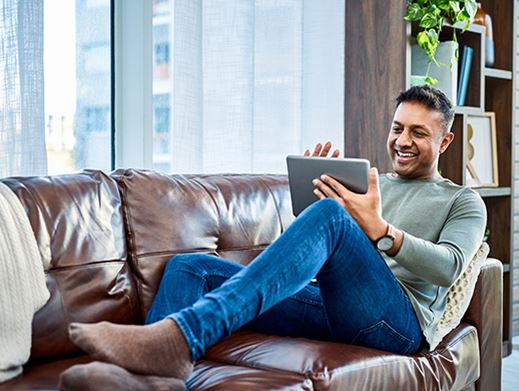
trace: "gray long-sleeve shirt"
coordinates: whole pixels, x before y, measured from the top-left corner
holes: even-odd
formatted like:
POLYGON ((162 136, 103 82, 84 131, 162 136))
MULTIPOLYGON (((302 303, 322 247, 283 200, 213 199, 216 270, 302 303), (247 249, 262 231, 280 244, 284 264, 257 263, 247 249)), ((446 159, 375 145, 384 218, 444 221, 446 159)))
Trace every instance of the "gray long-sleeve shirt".
POLYGON ((428 180, 407 180, 401 179, 392 174, 380 175, 380 187, 382 199, 382 213, 385 220, 404 232, 402 245, 398 253, 393 258, 381 253, 392 271, 408 294, 419 321, 426 340, 430 343, 445 307, 448 289, 462 273, 469 262, 475 254, 482 242, 486 224, 486 208, 480 196, 470 188, 457 185, 447 179, 439 178, 428 180))

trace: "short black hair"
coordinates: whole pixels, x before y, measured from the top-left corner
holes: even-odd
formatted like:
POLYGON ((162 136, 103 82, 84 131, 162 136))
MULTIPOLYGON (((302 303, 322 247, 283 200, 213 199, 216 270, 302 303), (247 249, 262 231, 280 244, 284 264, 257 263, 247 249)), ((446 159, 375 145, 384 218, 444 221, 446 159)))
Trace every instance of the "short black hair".
POLYGON ((398 107, 401 103, 412 102, 420 103, 429 109, 437 111, 441 113, 443 117, 442 123, 444 128, 444 132, 448 132, 450 129, 454 120, 455 112, 452 104, 448 97, 440 90, 428 85, 421 85, 419 86, 414 86, 405 91, 401 92, 396 99, 396 107, 398 107))

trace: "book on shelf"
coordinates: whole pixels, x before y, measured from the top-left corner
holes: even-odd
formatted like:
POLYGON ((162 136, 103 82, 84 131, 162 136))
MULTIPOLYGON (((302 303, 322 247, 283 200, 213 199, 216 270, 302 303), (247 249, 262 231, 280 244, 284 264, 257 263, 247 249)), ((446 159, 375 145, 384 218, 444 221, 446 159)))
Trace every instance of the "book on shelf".
POLYGON ((458 106, 464 106, 465 104, 467 92, 469 77, 470 79, 471 64, 472 66, 473 49, 469 46, 463 44, 461 52, 461 58, 459 68, 459 74, 460 74, 457 94, 458 98, 457 103, 458 106))
POLYGON ((444 92, 453 103, 457 101, 458 73, 458 68, 455 63, 452 67, 450 65, 451 59, 455 57, 455 54, 458 49, 458 43, 454 41, 445 41, 439 43, 436 53, 436 57, 438 65, 430 61, 426 53, 416 44, 412 44, 411 57, 411 84, 416 85, 424 83, 426 73, 430 62, 429 76, 438 80, 438 84, 434 86, 444 92))

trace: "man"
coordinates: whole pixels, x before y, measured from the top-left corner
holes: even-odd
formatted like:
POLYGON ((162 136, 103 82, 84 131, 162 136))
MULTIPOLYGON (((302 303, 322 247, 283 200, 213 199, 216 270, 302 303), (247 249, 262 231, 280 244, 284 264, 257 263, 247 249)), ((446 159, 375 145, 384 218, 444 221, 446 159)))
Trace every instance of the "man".
MULTIPOLYGON (((453 107, 443 93, 429 86, 411 87, 399 95, 387 146, 394 173, 379 177, 376 168, 370 168, 368 193, 361 195, 353 193, 332 178, 325 176, 314 179, 315 193, 321 200, 305 210, 282 235, 246 267, 202 254, 177 255, 168 264, 145 326, 112 325, 106 322, 91 325, 71 324, 69 331, 70 339, 96 359, 111 363, 97 368, 107 378, 116 371, 125 371, 127 379, 142 380, 131 372, 187 380, 192 370, 192 362, 201 358, 208 347, 243 326, 259 331, 363 345, 402 354, 413 354, 431 341, 444 308, 448 289, 462 272, 481 244, 486 221, 485 206, 477 193, 441 177, 438 172, 438 159, 454 138, 450 130, 454 117, 453 107), (318 283, 310 283, 315 276, 318 283)), ((71 368, 62 378, 63 384, 78 384, 87 377, 88 371, 71 368)), ((317 145, 313 155, 326 156, 332 146, 328 142, 324 147, 317 145)))

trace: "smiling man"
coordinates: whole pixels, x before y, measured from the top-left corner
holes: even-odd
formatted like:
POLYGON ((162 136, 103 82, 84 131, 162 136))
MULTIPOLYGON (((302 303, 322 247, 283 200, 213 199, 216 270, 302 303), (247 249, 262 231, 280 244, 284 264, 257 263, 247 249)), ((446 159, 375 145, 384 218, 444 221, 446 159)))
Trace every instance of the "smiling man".
MULTIPOLYGON (((400 94, 386 144, 394 172, 379 177, 375 167, 369 170, 369 188, 366 194, 355 194, 328 176, 314 179, 315 193, 321 200, 307 208, 287 229, 283 234, 246 267, 204 254, 177 255, 169 261, 145 326, 116 325, 105 322, 90 325, 72 324, 69 330, 70 339, 96 359, 110 364, 99 363, 70 368, 62 376, 62 386, 67 389, 81 389, 81 385, 95 378, 99 387, 122 378, 134 389, 143 389, 156 379, 150 375, 187 379, 191 372, 193 362, 201 358, 208 347, 242 327, 261 332, 334 341, 361 345, 402 354, 412 354, 426 347, 431 348, 434 335, 445 306, 448 289, 462 273, 482 242, 486 221, 485 205, 477 193, 441 177, 438 171, 438 159, 454 138, 450 130, 454 116, 452 105, 442 92, 430 87, 420 85, 400 94), (318 283, 310 283, 315 276, 318 283)), ((327 156, 332 145, 316 146, 313 156, 327 156)))

